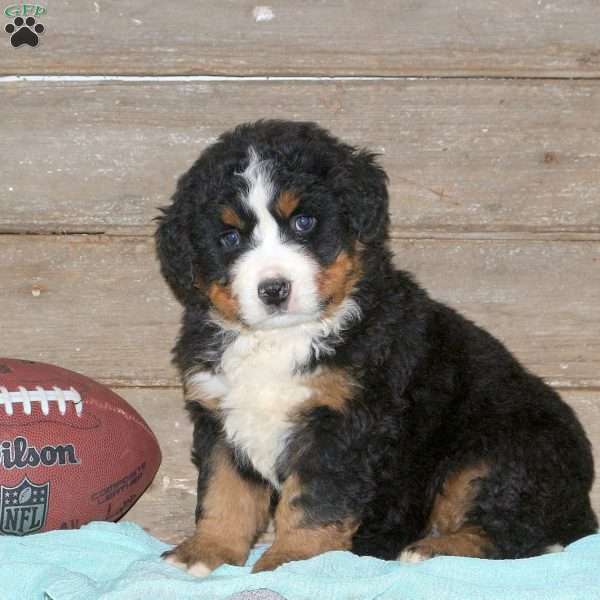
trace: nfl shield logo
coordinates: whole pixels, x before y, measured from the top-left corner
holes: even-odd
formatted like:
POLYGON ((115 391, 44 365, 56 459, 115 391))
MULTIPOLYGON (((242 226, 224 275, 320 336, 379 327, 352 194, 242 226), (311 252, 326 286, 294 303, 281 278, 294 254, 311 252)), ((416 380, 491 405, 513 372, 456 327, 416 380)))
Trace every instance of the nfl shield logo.
POLYGON ((20 484, 15 487, 0 486, 0 534, 21 536, 38 531, 44 526, 46 520, 49 494, 49 482, 41 485, 32 484, 26 477, 20 484))

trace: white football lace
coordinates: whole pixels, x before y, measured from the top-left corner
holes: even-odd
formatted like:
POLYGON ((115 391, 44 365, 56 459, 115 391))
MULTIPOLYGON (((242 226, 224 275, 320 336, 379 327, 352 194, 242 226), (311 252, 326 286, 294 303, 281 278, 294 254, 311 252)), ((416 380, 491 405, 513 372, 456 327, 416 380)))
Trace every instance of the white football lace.
POLYGON ((72 403, 75 408, 76 415, 80 417, 83 410, 83 403, 80 394, 72 387, 67 390, 54 386, 51 390, 38 386, 33 390, 29 390, 22 386, 18 386, 18 391, 9 391, 5 386, 0 386, 0 406, 4 406, 5 413, 9 416, 12 416, 14 412, 14 405, 22 405, 24 414, 29 416, 32 411, 32 404, 36 402, 40 403, 41 410, 44 415, 50 414, 51 403, 56 402, 60 415, 65 415, 67 410, 67 404, 72 403))

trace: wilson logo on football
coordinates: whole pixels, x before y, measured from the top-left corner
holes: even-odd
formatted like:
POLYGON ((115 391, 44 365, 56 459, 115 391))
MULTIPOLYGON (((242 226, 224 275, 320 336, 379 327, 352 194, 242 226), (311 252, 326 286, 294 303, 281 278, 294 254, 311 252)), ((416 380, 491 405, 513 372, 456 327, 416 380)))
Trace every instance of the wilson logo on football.
POLYGON ((34 468, 40 466, 49 467, 54 466, 75 465, 80 463, 76 453, 75 447, 71 444, 59 445, 54 446, 50 445, 45 446, 39 449, 34 446, 30 446, 26 438, 22 437, 18 437, 13 440, 6 440, 1 442, 0 449, 0 466, 8 470, 15 469, 34 468))

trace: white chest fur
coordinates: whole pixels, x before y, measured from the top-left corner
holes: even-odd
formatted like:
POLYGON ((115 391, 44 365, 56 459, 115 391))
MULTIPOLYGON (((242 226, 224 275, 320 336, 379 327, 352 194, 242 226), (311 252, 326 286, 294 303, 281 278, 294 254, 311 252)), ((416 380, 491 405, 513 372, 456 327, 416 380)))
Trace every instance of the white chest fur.
POLYGON ((298 373, 298 367, 307 363, 313 350, 317 357, 334 351, 325 343, 328 335, 336 336, 349 323, 360 318, 360 310, 354 300, 346 299, 331 318, 292 327, 240 332, 236 339, 225 349, 218 374, 197 371, 187 379, 187 399, 200 401, 222 410, 226 435, 230 441, 245 452, 256 470, 275 485, 279 485, 276 475, 276 462, 285 446, 286 439, 293 425, 292 419, 295 409, 310 398, 313 392, 306 377, 298 373))
POLYGON ((312 334, 302 328, 285 330, 262 331, 240 336, 227 349, 222 358, 222 369, 231 389, 221 400, 226 436, 236 445, 245 451, 256 470, 275 485, 278 484, 275 472, 276 461, 284 447, 286 439, 292 425, 290 418, 292 411, 310 397, 311 391, 303 382, 303 377, 295 372, 297 366, 305 363, 309 357, 312 334))
POLYGON ((255 469, 276 486, 278 485, 275 471, 277 459, 285 446, 286 438, 293 424, 291 418, 293 411, 310 397, 312 392, 304 377, 296 372, 298 365, 305 364, 310 355, 311 344, 316 332, 313 326, 287 328, 240 334, 223 353, 220 374, 196 373, 188 383, 204 390, 211 397, 219 396, 218 404, 223 414, 225 432, 229 440, 247 454, 255 469))

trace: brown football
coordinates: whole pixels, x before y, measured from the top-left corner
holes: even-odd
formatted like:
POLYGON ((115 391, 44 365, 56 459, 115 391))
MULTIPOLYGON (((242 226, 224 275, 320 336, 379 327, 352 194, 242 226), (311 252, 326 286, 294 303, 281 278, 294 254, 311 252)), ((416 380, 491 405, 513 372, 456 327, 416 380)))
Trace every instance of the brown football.
POLYGON ((19 535, 62 528, 76 528, 93 520, 117 520, 133 505, 152 481, 160 465, 161 455, 156 437, 140 415, 124 400, 105 386, 80 374, 53 365, 23 360, 0 358, 0 534, 19 535))

